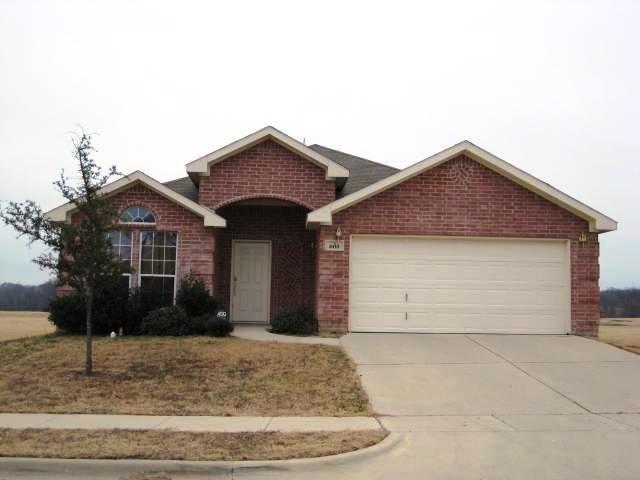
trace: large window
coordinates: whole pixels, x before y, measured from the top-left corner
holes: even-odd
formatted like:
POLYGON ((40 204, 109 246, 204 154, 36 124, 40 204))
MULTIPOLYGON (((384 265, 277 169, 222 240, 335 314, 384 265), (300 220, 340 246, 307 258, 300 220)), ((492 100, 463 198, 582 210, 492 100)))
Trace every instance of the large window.
POLYGON ((141 233, 140 278, 140 287, 143 291, 156 297, 162 305, 173 305, 175 290, 177 241, 177 232, 154 232, 146 231, 141 233))
MULTIPOLYGON (((107 237, 111 244, 114 256, 125 262, 130 266, 132 258, 132 232, 128 231, 118 231, 114 230, 107 233, 107 237)), ((131 273, 122 274, 122 281, 123 285, 130 289, 131 283, 131 273)))
POLYGON ((127 224, 155 224, 156 220, 154 215, 151 211, 144 207, 140 206, 133 206, 127 208, 120 217, 120 223, 127 224))

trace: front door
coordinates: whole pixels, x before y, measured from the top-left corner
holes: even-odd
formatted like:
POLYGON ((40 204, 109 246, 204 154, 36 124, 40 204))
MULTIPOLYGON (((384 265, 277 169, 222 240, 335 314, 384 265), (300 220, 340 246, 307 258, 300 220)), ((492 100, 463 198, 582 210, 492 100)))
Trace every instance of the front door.
POLYGON ((269 309, 271 274, 271 243, 267 241, 256 241, 234 240, 232 247, 231 298, 231 321, 236 322, 269 323, 269 309))

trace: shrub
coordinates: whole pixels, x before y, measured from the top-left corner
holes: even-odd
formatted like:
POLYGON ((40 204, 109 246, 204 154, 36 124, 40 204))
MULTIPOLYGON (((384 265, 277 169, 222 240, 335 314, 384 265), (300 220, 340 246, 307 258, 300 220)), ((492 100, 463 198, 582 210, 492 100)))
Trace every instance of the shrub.
MULTIPOLYGON (((123 286, 119 278, 115 278, 101 286, 95 293, 92 314, 92 329, 93 333, 100 335, 126 328, 129 319, 128 312, 129 294, 127 288, 123 286)), ((75 292, 68 295, 52 299, 49 306, 50 310, 49 319, 59 329, 71 334, 86 334, 86 311, 83 298, 75 292)))
POLYGON ((217 303, 206 288, 202 280, 194 277, 190 272, 186 277, 183 278, 176 296, 176 304, 184 309, 189 317, 194 317, 201 316, 207 313, 213 313, 217 307, 217 303))
POLYGON ((307 308, 299 308, 293 310, 280 313, 273 318, 271 324, 271 332, 276 333, 296 335, 311 335, 314 330, 314 326, 315 322, 312 314, 307 308))
POLYGON ((86 332, 85 308, 83 299, 78 294, 71 294, 65 296, 53 298, 49 303, 49 320, 59 329, 67 333, 78 334, 86 332))
POLYGON ((217 318, 216 315, 206 314, 198 317, 194 317, 189 319, 190 327, 190 334, 197 335, 207 335, 217 337, 223 337, 227 336, 232 332, 234 328, 230 320, 217 318))
POLYGON ((141 335, 164 336, 183 336, 189 334, 189 320, 186 313, 183 308, 175 306, 170 307, 165 307, 154 310, 147 315, 142 321, 140 328, 141 335))
MULTIPOLYGON (((92 326, 94 333, 99 335, 108 334, 113 331, 118 332, 121 327, 124 333, 130 335, 138 334, 141 322, 148 313, 160 306, 156 296, 137 290, 129 291, 122 283, 118 282, 113 284, 105 286, 96 292, 94 301, 92 326)), ((71 334, 86 334, 85 306, 82 297, 75 292, 66 296, 55 298, 50 301, 49 308, 50 312, 49 319, 58 329, 71 334)))
POLYGON ((140 333, 140 328, 142 321, 150 312, 159 308, 162 306, 159 297, 151 292, 143 290, 138 288, 130 291, 126 312, 126 319, 123 327, 125 335, 136 335, 140 333))

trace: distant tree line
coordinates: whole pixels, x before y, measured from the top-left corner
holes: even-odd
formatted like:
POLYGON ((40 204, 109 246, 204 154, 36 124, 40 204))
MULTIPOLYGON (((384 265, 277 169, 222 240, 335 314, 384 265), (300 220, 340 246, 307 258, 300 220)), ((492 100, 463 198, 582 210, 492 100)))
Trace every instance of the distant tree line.
POLYGON ((44 311, 48 310, 49 302, 56 294, 54 281, 49 281, 39 285, 24 285, 13 283, 4 283, 0 284, 0 310, 40 311, 44 311))
MULTIPOLYGON (((13 283, 0 283, 0 310, 47 311, 50 300, 55 297, 55 281, 49 281, 39 285, 24 285, 13 283)), ((640 317, 640 288, 619 289, 611 288, 601 292, 600 303, 601 312, 603 317, 640 317)))
POLYGON ((601 312, 603 317, 640 317, 640 288, 633 288, 621 289, 611 288, 601 291, 600 300, 600 304, 601 312))

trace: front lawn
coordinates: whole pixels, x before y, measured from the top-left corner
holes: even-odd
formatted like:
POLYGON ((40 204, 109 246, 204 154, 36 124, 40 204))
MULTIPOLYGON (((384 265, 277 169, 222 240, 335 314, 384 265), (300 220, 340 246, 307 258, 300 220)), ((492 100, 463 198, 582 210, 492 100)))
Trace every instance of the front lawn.
POLYGON ((317 457, 348 452, 367 447, 379 442, 386 437, 387 432, 380 430, 296 433, 265 432, 247 433, 204 433, 160 431, 96 430, 71 430, 31 429, 20 430, 0 429, 0 456, 9 457, 81 458, 98 459, 119 459, 224 460, 228 461, 247 460, 268 460, 317 457))
POLYGON ((90 378, 83 376, 84 338, 77 336, 51 336, 0 342, 0 412, 27 413, 83 413, 173 415, 338 416, 369 415, 371 410, 352 363, 340 347, 248 341, 234 338, 217 339, 206 337, 163 338, 157 337, 126 337, 115 340, 100 338, 95 341, 94 354, 95 375, 90 378))

